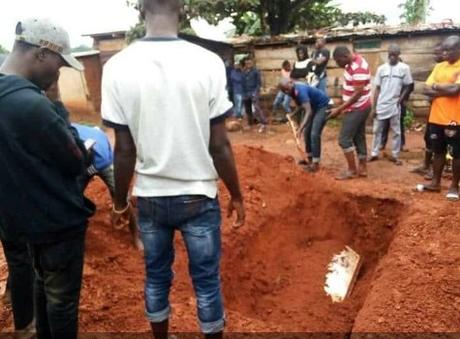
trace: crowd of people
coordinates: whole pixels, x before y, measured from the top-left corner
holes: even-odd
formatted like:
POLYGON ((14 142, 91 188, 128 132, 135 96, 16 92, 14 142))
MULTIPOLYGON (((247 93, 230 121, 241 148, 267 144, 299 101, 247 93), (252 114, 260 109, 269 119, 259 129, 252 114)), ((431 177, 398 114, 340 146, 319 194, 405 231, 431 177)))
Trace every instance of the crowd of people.
MULTIPOLYGON (((335 108, 327 90, 327 67, 332 53, 326 48, 326 38, 318 38, 314 50, 309 57, 307 46, 300 45, 296 49, 297 60, 293 64, 288 60, 283 61, 278 92, 273 103, 273 113, 281 107, 290 118, 297 117, 298 125, 296 135, 298 139, 304 138, 306 158, 298 161, 308 172, 318 172, 321 156, 321 136, 327 121, 342 116, 339 144, 345 155, 347 167, 336 179, 345 180, 361 177, 367 177, 367 163, 379 160, 381 151, 386 147, 390 131, 392 136, 390 161, 399 166, 403 165, 400 156, 405 146, 405 119, 407 112, 407 103, 414 88, 414 82, 409 65, 403 62, 400 47, 394 43, 388 47, 388 61, 379 66, 372 79, 370 66, 363 56, 350 50, 345 46, 337 46, 333 52, 333 58, 338 66, 344 69, 342 96, 342 103, 335 108), (369 156, 366 138, 366 123, 370 116, 373 120, 373 139, 369 156), (296 109, 292 112, 291 101, 296 104, 296 109)), ((433 182, 428 185, 422 185, 422 190, 439 192, 441 178, 447 157, 453 158, 452 163, 453 179, 446 198, 455 201, 459 200, 458 185, 460 174, 457 161, 457 126, 460 118, 456 112, 460 106, 459 64, 460 60, 460 48, 457 36, 451 36, 434 48, 434 60, 437 64, 426 84, 424 92, 432 102, 431 111, 428 117, 425 136, 426 150, 423 165, 413 170, 433 182)), ((238 71, 234 69, 233 74, 246 69, 244 58, 238 71)), ((245 89, 245 79, 242 75, 238 87, 245 89)), ((233 75, 229 81, 231 87, 237 87, 233 75)), ((260 72, 256 70, 257 75, 260 93, 260 72)), ((241 107, 238 111, 238 119, 243 117, 241 107)), ((263 124, 265 131, 267 119, 264 113, 263 124)), ((251 59, 250 68, 254 73, 254 65, 251 59)), ((255 121, 251 115, 251 124, 255 121)), ((258 111, 262 111, 258 103, 258 111)), ((243 94, 243 98, 249 95, 243 94)))
MULTIPOLYGON (((169 295, 173 280, 174 240, 175 230, 181 232, 188 253, 190 273, 197 300, 197 313, 201 330, 207 338, 222 338, 225 322, 220 277, 221 240, 221 214, 217 191, 217 179, 221 178, 229 192, 228 217, 235 213, 234 230, 245 224, 245 209, 234 157, 224 121, 231 115, 242 120, 244 111, 251 126, 258 121, 260 133, 266 131, 269 119, 260 105, 261 75, 252 57, 245 57, 229 73, 219 56, 177 37, 183 1, 140 0, 139 9, 146 26, 146 36, 111 58, 104 67, 102 83, 102 115, 104 124, 115 131, 115 148, 113 152, 107 137, 101 129, 71 123, 56 86, 60 68, 66 66, 81 71, 84 67, 71 55, 68 33, 50 19, 32 18, 17 23, 14 49, 0 68, 0 157, 3 165, 0 170, 0 238, 9 269, 8 283, 15 327, 19 331, 35 330, 38 338, 76 338, 78 334, 78 310, 82 280, 86 228, 96 206, 84 196, 84 191, 93 176, 98 175, 106 183, 113 201, 111 220, 116 229, 130 228, 135 246, 144 251, 145 271, 145 313, 155 338, 168 338, 170 310, 169 295), (133 194, 137 199, 137 219, 131 205, 130 186, 135 174, 133 194), (182 55, 187 55, 187 63, 182 62, 182 55)), ((327 66, 331 57, 324 38, 320 38, 310 56, 305 45, 296 48, 297 60, 293 63, 283 61, 279 89, 273 107, 282 106, 289 118, 296 116, 298 121, 297 138, 304 137, 306 157, 299 164, 313 173, 320 169, 322 132, 328 120, 343 116, 339 142, 348 166, 336 179, 345 180, 367 176, 367 161, 377 161, 391 130, 392 136, 392 161, 400 166, 400 153, 404 145, 403 119, 405 103, 414 87, 410 67, 402 62, 400 46, 390 45, 387 62, 379 67, 375 76, 375 89, 372 100, 371 70, 365 58, 343 46, 336 47, 332 56, 338 66, 344 69, 343 102, 335 107, 327 93, 327 66), (370 113, 374 119, 374 137, 371 153, 368 157, 365 128, 370 113), (292 100, 297 108, 292 111, 292 100)), ((423 166, 415 170, 433 180, 422 190, 439 192, 447 151, 452 155, 453 180, 447 195, 449 200, 459 200, 460 154, 460 38, 452 35, 436 48, 437 64, 426 83, 425 94, 433 99, 425 137, 427 153, 423 166)))

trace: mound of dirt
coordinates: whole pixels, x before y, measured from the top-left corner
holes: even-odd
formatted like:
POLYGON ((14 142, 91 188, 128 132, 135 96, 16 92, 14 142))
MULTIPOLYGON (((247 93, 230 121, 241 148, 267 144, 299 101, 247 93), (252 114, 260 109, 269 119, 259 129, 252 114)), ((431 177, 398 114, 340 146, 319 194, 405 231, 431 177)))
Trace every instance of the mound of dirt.
MULTIPOLYGON (((393 201, 381 201, 367 197, 355 197, 341 191, 330 179, 319 176, 312 177, 299 170, 292 158, 279 156, 255 148, 237 147, 235 151, 246 202, 248 219, 245 227, 236 231, 231 228, 231 220, 224 219, 222 272, 224 297, 228 314, 230 331, 330 331, 347 332, 351 330, 356 315, 363 303, 377 262, 385 253, 392 236, 392 230, 397 221, 400 205, 393 201), (351 299, 343 304, 334 306, 323 290, 326 267, 332 256, 343 249, 345 245, 350 245, 365 257, 364 266, 351 299)), ((143 316, 143 288, 144 272, 141 254, 137 253, 130 247, 128 234, 111 230, 109 223, 109 198, 100 182, 94 181, 87 192, 99 207, 99 212, 92 221, 88 234, 81 321, 83 331, 148 331, 148 325, 143 316)), ((193 293, 188 275, 186 255, 181 239, 177 239, 176 276, 171 298, 173 307, 172 328, 177 331, 198 331, 193 293)), ((229 194, 221 187, 220 194, 222 206, 226 206, 229 194)))
MULTIPOLYGON (((388 249, 402 206, 400 202, 350 194, 344 191, 331 179, 320 174, 312 176, 301 171, 292 157, 282 157, 257 148, 236 147, 235 151, 247 208, 247 224, 239 230, 232 229, 231 220, 225 219, 222 227, 223 241, 222 279, 229 331, 238 332, 258 331, 299 332, 307 331, 328 332, 350 332, 368 293, 375 268, 388 249), (333 304, 323 291, 324 279, 328 263, 333 255, 341 251, 348 244, 364 257, 364 264, 352 295, 344 304, 333 304)), ((100 207, 89 227, 81 304, 81 331, 86 332, 146 332, 150 327, 144 317, 143 289, 144 273, 142 255, 131 247, 128 231, 114 231, 109 224, 110 198, 102 183, 97 180, 91 183, 87 193, 100 207)), ((176 238, 175 280, 171 295, 173 310, 171 326, 174 331, 197 331, 196 306, 188 273, 186 254, 181 238, 176 238)), ((229 194, 221 186, 220 193, 221 204, 225 208, 229 194)), ((0 312, 0 327, 10 324, 11 318, 0 312)))

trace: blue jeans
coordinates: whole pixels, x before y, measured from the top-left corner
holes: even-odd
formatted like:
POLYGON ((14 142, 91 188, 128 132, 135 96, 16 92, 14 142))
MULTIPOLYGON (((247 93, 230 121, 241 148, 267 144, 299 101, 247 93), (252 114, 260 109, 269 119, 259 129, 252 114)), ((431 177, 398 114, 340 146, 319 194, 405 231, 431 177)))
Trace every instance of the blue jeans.
POLYGON ((173 243, 175 230, 179 230, 182 234, 189 258, 189 272, 191 276, 197 300, 197 311, 202 332, 206 334, 221 332, 224 327, 224 311, 221 292, 220 279, 221 235, 221 217, 218 199, 211 199, 204 196, 175 196, 177 197, 138 198, 139 227, 144 246, 144 255, 146 271, 145 294, 146 315, 149 321, 154 323, 163 322, 169 318, 170 311, 169 294, 173 278, 172 267, 175 255, 173 243))
POLYGON ((234 116, 237 118, 242 118, 243 116, 243 95, 241 94, 234 94, 233 98, 234 106, 234 116))
POLYGON ((360 160, 364 160, 367 159, 366 123, 366 121, 371 111, 371 107, 359 110, 355 110, 345 113, 342 123, 342 126, 339 137, 339 146, 343 149, 344 153, 348 153, 356 151, 360 160))
POLYGON ((320 79, 318 84, 317 85, 317 89, 321 90, 323 93, 327 94, 327 88, 328 80, 327 76, 320 79))
POLYGON ((290 102, 291 104, 291 97, 283 92, 281 91, 280 90, 277 94, 273 103, 273 110, 274 110, 278 109, 281 104, 286 113, 291 113, 290 102))
POLYGON ((308 122, 304 132, 305 141, 306 145, 306 150, 307 154, 313 158, 313 163, 319 163, 321 158, 321 140, 322 132, 327 121, 327 107, 324 107, 313 113, 313 115, 309 122, 308 122))

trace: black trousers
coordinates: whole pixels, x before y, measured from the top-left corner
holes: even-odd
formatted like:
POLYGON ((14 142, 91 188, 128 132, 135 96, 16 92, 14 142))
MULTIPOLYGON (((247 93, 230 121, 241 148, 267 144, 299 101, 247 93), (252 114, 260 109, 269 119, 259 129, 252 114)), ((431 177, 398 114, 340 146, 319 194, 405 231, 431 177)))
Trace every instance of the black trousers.
POLYGON ((35 271, 35 300, 34 305, 35 309, 37 336, 39 339, 44 338, 49 338, 76 339, 78 331, 78 311, 82 279, 84 252, 85 233, 83 232, 68 239, 51 244, 29 245, 35 271))
POLYGON ((34 317, 33 309, 34 281, 34 274, 28 249, 26 244, 20 242, 1 240, 8 268, 9 273, 7 285, 10 290, 15 329, 17 330, 21 330, 27 327, 32 321, 34 317))

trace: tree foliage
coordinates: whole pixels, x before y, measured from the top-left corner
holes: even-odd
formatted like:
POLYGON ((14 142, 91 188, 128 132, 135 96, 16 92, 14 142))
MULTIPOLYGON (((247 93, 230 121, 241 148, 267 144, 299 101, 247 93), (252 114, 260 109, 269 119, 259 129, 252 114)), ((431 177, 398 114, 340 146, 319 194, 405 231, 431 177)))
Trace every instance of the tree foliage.
POLYGON ((430 6, 430 0, 406 0, 405 2, 400 4, 399 7, 403 9, 403 12, 400 18, 404 20, 407 24, 417 24, 425 22, 429 14, 432 9, 430 6))
MULTIPOLYGON (((186 16, 188 20, 198 17, 202 17, 212 24, 214 24, 227 17, 232 17, 237 30, 237 34, 262 35, 276 35, 309 29, 315 29, 333 26, 352 24, 356 26, 360 24, 373 23, 381 24, 385 22, 386 18, 369 12, 347 13, 342 12, 337 6, 332 4, 332 0, 185 0, 186 16)), ((136 26, 135 33, 139 33, 136 26)))
POLYGON ((8 54, 9 52, 8 50, 1 45, 0 46, 0 54, 8 54))
POLYGON ((75 53, 80 52, 87 52, 92 50, 92 47, 90 47, 86 45, 80 45, 71 49, 71 52, 75 53))

